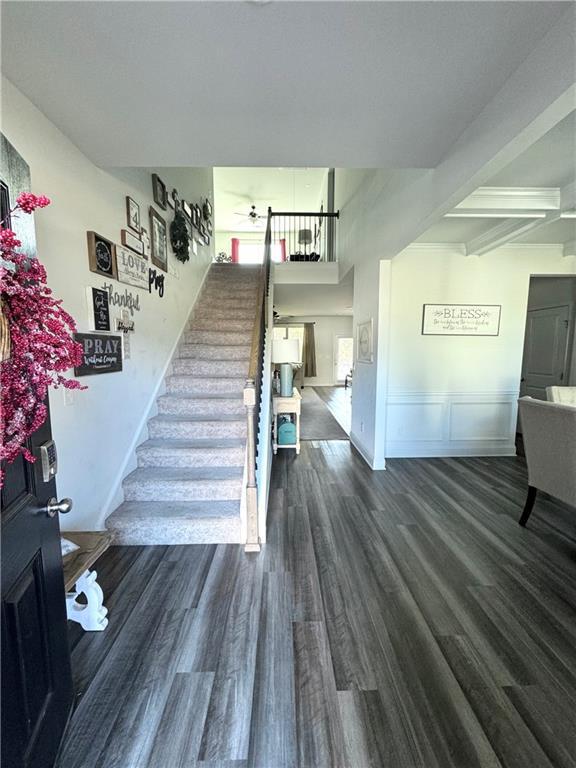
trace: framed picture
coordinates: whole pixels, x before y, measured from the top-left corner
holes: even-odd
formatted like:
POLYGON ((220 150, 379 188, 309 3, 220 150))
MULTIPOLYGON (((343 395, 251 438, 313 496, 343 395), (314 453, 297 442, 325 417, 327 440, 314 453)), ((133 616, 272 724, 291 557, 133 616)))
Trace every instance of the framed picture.
POLYGON ((463 336, 498 336, 499 332, 501 312, 501 305, 449 304, 424 304, 423 308, 422 325, 422 335, 463 336))
POLYGON ((171 193, 167 195, 167 203, 168 207, 172 210, 176 210, 176 202, 178 199, 178 194, 176 188, 172 189, 171 193))
POLYGON ((203 210, 202 208, 203 216, 203 217, 206 221, 211 219, 212 217, 212 207, 210 202, 207 198, 203 204, 203 210))
POLYGON ((213 233, 212 223, 210 220, 206 222, 206 229, 207 233, 211 236, 213 233))
POLYGON ((359 363, 373 363, 373 319, 358 324, 356 332, 356 358, 359 363))
POLYGON ((76 377, 122 371, 122 337, 113 335, 94 333, 74 333, 74 339, 82 345, 82 362, 73 369, 76 377))
POLYGON ((140 255, 143 255, 144 250, 144 246, 141 238, 126 230, 121 230, 121 239, 122 245, 129 248, 134 251, 140 255))
POLYGON ((191 221, 192 221, 192 207, 187 201, 183 200, 181 202, 181 209, 185 216, 191 221))
POLYGON ((90 320, 90 326, 96 331, 104 331, 108 332, 111 328, 110 319, 109 294, 106 290, 93 287, 88 287, 87 292, 90 320))
POLYGON ((136 233, 139 234, 141 230, 140 213, 140 207, 131 197, 127 196, 126 199, 127 227, 136 233))
POLYGON ((202 235, 203 244, 207 246, 211 245, 210 244, 210 237, 206 231, 205 229, 202 235))
POLYGON ((154 201, 161 209, 166 210, 167 204, 167 193, 166 186, 157 174, 152 174, 153 197, 154 201))
POLYGON ((150 207, 151 248, 151 260, 154 265, 167 272, 168 245, 166 221, 159 215, 153 207, 150 207))
POLYGON ((149 259, 151 254, 151 245, 150 238, 146 229, 142 226, 140 236, 143 247, 143 251, 142 255, 145 259, 149 259))
POLYGON ((117 279, 117 271, 115 247, 114 243, 92 231, 88 231, 87 236, 89 263, 89 267, 91 271, 103 276, 117 279))
POLYGON ((200 206, 195 204, 192 208, 193 215, 192 220, 193 225, 198 231, 201 225, 201 213, 200 206))

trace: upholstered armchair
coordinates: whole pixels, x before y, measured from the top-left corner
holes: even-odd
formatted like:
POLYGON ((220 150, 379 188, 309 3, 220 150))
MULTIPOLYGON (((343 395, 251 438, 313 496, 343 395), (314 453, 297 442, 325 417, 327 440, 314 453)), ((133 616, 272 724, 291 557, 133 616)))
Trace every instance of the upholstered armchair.
POLYGON ((553 402, 561 403, 568 405, 576 406, 576 386, 552 386, 546 388, 547 400, 553 402))
POLYGON ((519 409, 528 473, 528 493, 525 506, 519 522, 524 527, 532 511, 538 490, 545 492, 572 506, 576 506, 576 407, 563 404, 524 397, 519 400, 519 409))

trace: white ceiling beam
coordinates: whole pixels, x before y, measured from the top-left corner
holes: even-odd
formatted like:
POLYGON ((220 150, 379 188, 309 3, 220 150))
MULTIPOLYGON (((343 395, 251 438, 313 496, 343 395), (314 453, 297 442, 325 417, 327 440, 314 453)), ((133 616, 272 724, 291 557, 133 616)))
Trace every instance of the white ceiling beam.
POLYGON ((479 218, 532 219, 545 218, 547 214, 545 210, 489 208, 479 209, 461 208, 457 207, 445 215, 445 218, 479 218))
MULTIPOLYGON (((560 209, 563 214, 573 212, 576 208, 576 180, 561 189, 560 194, 560 209)), ((563 216, 567 218, 571 216, 563 216)))
POLYGON ((560 206, 561 190, 556 187, 504 187, 482 186, 477 189, 454 208, 452 213, 456 213, 460 209, 478 210, 493 209, 499 210, 516 209, 535 210, 539 211, 546 210, 557 210, 560 206))
POLYGON ((514 241, 523 235, 545 224, 552 223, 560 218, 560 212, 552 212, 546 215, 544 219, 536 219, 520 221, 515 219, 506 220, 466 243, 466 256, 480 256, 514 241))

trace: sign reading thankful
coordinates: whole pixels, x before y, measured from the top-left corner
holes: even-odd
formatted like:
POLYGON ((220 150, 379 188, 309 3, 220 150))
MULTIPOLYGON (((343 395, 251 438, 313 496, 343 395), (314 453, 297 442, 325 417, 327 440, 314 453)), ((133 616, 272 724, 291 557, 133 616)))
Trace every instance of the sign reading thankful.
POLYGON ((499 336, 501 305, 442 304, 425 304, 423 308, 422 335, 449 335, 472 336, 499 336))
POLYGON ((83 357, 81 365, 74 368, 76 377, 122 371, 122 341, 120 336, 91 333, 76 333, 73 338, 83 346, 83 357))

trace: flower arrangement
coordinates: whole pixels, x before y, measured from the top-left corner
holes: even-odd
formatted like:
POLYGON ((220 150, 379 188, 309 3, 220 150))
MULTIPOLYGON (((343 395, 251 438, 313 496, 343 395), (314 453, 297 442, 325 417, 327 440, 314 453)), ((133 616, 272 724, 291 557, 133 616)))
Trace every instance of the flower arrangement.
MULTIPOLYGON (((29 258, 17 249, 22 245, 14 232, 1 221, 0 226, 0 288, 2 327, 10 336, 0 346, 5 352, 0 363, 0 382, 2 398, 0 410, 0 460, 12 463, 21 453, 28 462, 34 462, 35 458, 26 447, 27 440, 44 422, 47 416, 46 399, 48 388, 62 386, 69 389, 86 389, 78 381, 63 377, 64 372, 82 361, 82 346, 72 339, 76 328, 74 320, 61 306, 61 300, 55 299, 46 283, 46 270, 38 260, 29 258)), ((9 215, 28 214, 51 203, 48 197, 22 192, 9 215)), ((0 488, 4 474, 0 473, 0 488)))

